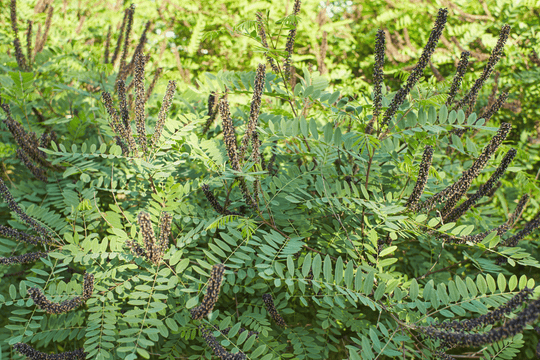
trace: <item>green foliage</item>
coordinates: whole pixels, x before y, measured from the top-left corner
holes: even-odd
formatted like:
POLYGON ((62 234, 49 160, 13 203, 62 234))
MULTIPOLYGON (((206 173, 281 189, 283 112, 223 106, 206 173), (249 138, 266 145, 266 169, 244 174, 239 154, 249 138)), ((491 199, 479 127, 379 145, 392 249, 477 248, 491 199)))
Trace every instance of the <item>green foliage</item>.
MULTIPOLYGON (((492 20, 503 17, 516 26, 498 70, 501 84, 523 102, 520 117, 504 111, 486 122, 482 117, 490 91, 488 83, 475 113, 445 105, 459 51, 443 42, 431 60, 448 79, 438 82, 428 74, 416 84, 387 127, 366 131, 374 113, 371 78, 376 27, 383 26, 395 37, 406 32, 411 45, 387 55, 381 107, 386 111, 409 70, 403 57, 417 59, 433 24, 422 20, 436 13, 429 4, 369 2, 363 8, 336 0, 323 7, 318 2, 306 1, 297 17, 274 1, 257 3, 222 0, 138 4, 129 50, 130 58, 146 20, 155 21, 149 39, 148 75, 162 65, 166 79, 182 79, 156 145, 139 157, 128 155, 118 144, 100 93, 107 91, 118 104, 115 86, 119 64, 103 64, 106 25, 112 25, 111 54, 117 41, 116 27, 122 20, 121 9, 109 4, 56 4, 48 41, 23 73, 14 57, 10 18, 3 16, 0 96, 28 137, 55 132, 57 138, 39 149, 51 164, 47 171, 47 182, 37 180, 13 154, 21 147, 3 124, 1 154, 4 182, 25 213, 53 232, 54 243, 34 246, 1 233, 1 258, 45 250, 49 253, 32 263, 0 266, 0 357, 22 358, 12 345, 23 342, 42 352, 57 353, 83 348, 89 359, 136 359, 211 358, 215 352, 242 353, 249 359, 319 359, 434 358, 446 345, 423 334, 421 327, 488 314, 525 288, 534 289, 532 299, 504 316, 503 323, 518 316, 538 298, 538 241, 527 236, 514 248, 504 242, 523 228, 534 228, 539 205, 538 146, 528 142, 536 90, 533 73, 523 59, 515 59, 528 41, 535 44, 534 29, 518 25, 532 20, 536 5, 497 3, 455 5, 443 36, 454 37, 481 53, 490 53, 501 25, 492 20), (495 152, 463 198, 473 195, 490 178, 512 146, 519 150, 496 191, 486 193, 459 219, 446 223, 442 207, 416 212, 406 205, 416 183, 425 146, 434 148, 421 202, 460 180, 509 117, 516 120, 511 135, 495 152), (148 213, 154 229, 160 229, 165 212, 173 216, 172 229, 163 258, 152 262, 130 251, 126 240, 143 247, 149 237, 136 221, 140 212, 148 213), (27 290, 37 286, 51 302, 59 303, 82 295, 84 273, 94 275, 94 292, 80 307, 63 314, 48 314, 35 305, 27 290), (229 105, 237 147, 252 124, 256 132, 236 170, 231 166, 231 143, 224 135, 223 110, 203 132, 212 112, 229 105), (280 66, 275 74, 267 62, 260 113, 254 113, 258 63, 266 63, 265 52, 280 66), (285 44, 290 31, 298 31, 292 59, 296 75, 284 81, 285 44), (207 316, 193 321, 191 311, 217 288, 219 298, 207 316), (263 47, 254 14, 269 8, 262 16, 270 46, 263 47), (531 195, 527 208, 514 219, 511 215, 523 194, 531 195), (225 264, 223 281, 209 280, 215 264, 225 264), (322 32, 327 32, 327 57, 322 56, 322 32), (468 241, 466 236, 487 233, 480 241, 468 241), (508 222, 508 234, 492 230, 508 222), (216 99, 208 111, 207 97, 212 93, 216 99), (474 19, 481 10, 490 13, 474 19)), ((537 337, 528 324, 523 332, 473 348, 448 348, 448 354, 481 356, 486 359, 533 358, 537 337)), ((166 81, 160 78, 145 107, 146 135, 131 129, 137 142, 158 126, 166 81)), ((1 203, 0 224, 33 234, 31 227, 5 203, 1 203)), ((19 3, 18 18, 44 22, 46 15, 31 3, 19 3)), ((472 72, 467 73, 458 100, 469 90, 487 60, 478 55, 472 72)), ((480 334, 501 326, 499 322, 476 330, 480 334)), ((135 119, 135 107, 129 106, 130 119, 135 119)))

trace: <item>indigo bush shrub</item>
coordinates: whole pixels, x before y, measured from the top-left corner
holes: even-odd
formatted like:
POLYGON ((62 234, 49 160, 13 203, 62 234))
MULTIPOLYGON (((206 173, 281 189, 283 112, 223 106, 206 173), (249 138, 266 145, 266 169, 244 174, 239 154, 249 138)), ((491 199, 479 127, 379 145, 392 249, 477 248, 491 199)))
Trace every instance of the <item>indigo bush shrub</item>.
MULTIPOLYGON (((432 65, 456 11, 439 8, 423 47, 407 55, 418 59, 414 67, 400 69, 401 82, 389 74, 393 42, 386 29, 374 30, 366 73, 374 75, 353 95, 346 96, 356 79, 340 85, 333 74, 339 70, 324 61, 329 39, 323 38, 316 69, 301 62, 306 45, 306 23, 317 5, 292 1, 289 14, 279 19, 253 5, 248 20, 228 30, 259 53, 252 59, 237 59, 250 69, 204 72, 204 63, 191 64, 202 40, 197 38, 183 50, 175 47, 161 58, 153 36, 155 28, 167 24, 169 5, 154 4, 160 18, 139 20, 149 4, 109 6, 115 22, 100 26, 101 34, 91 37, 94 24, 105 22, 80 9, 78 24, 67 46, 58 43, 53 15, 59 17, 58 4, 40 0, 33 10, 48 23, 40 51, 32 50, 31 35, 37 21, 28 23, 27 55, 19 39, 20 5, 12 0, 7 37, 10 55, 2 55, 1 96, 4 148, 0 189, 3 200, 0 210, 0 357, 19 359, 241 359, 534 358, 539 337, 533 330, 540 314, 537 229, 539 224, 537 152, 527 152, 528 132, 517 133, 512 118, 496 116, 513 95, 511 86, 492 87, 488 106, 483 106, 483 89, 503 62, 513 31, 508 24, 497 24, 500 30, 479 76, 470 70, 471 51, 460 51, 446 78, 432 65), (169 73, 172 56, 179 71, 169 73), (89 35, 82 30, 90 22, 89 35)), ((223 32, 209 32, 204 41, 223 41, 223 32)), ((61 11, 71 17, 69 1, 61 11)), ((23 15, 31 16, 27 3, 23 15)))

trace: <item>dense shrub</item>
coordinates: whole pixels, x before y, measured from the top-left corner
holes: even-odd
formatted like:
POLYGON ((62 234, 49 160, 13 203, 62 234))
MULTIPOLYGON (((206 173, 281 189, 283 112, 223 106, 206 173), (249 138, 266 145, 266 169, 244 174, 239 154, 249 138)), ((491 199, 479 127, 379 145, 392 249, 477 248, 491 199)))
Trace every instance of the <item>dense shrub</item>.
MULTIPOLYGON (((65 2, 62 11, 45 1, 17 10, 11 0, 11 14, 2 33, 11 54, 2 56, 2 157, 0 248, 0 353, 9 358, 129 359, 144 358, 299 359, 452 358, 452 354, 488 358, 533 358, 539 337, 532 330, 540 314, 537 241, 529 239, 538 226, 537 151, 528 146, 527 121, 508 121, 511 115, 498 116, 507 101, 518 95, 489 89, 492 74, 509 80, 507 50, 514 30, 500 23, 486 58, 477 60, 478 73, 471 74, 467 51, 440 60, 440 42, 461 25, 447 9, 431 11, 433 24, 418 23, 419 44, 409 56, 418 59, 412 68, 399 69, 385 29, 354 35, 369 40, 363 53, 341 44, 333 37, 364 26, 348 20, 357 8, 344 4, 329 27, 319 20, 330 53, 342 45, 348 55, 368 58, 352 65, 333 53, 327 60, 321 45, 317 64, 304 54, 318 40, 305 17, 328 16, 318 3, 291 2, 288 16, 260 11, 267 4, 241 8, 248 21, 232 28, 226 13, 239 7, 225 0, 202 10, 190 2, 175 11, 198 21, 194 27, 172 21, 173 1, 157 7, 110 6, 117 12, 107 33, 103 31, 102 4, 91 10, 65 2), (185 51, 162 52, 162 59, 155 57, 156 29, 190 39, 185 51), (229 25, 231 34, 243 33, 247 39, 229 38, 221 31, 206 33, 204 46, 212 46, 214 63, 206 64, 201 44, 207 21, 214 13, 212 24, 229 25), (31 18, 45 21, 38 42, 22 42, 21 19, 31 18), (75 29, 56 27, 49 13, 79 24, 75 29), (433 64, 443 64, 446 81, 432 79, 433 64), (156 10, 160 19, 149 25, 138 14, 152 17, 156 10)), ((388 9, 387 21, 411 8, 388 9)), ((511 11, 503 5, 496 12, 511 11)))

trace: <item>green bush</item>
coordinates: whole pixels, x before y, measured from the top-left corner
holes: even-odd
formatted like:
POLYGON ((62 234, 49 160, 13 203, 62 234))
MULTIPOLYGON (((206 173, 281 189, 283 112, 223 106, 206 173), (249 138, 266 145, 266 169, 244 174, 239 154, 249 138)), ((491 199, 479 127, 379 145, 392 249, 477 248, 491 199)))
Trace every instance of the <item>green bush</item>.
MULTIPOLYGON (((499 113, 506 97, 481 90, 497 69, 509 80, 506 43, 513 33, 502 23, 490 44, 490 53, 473 76, 463 62, 450 67, 452 56, 440 61, 437 45, 442 35, 460 26, 445 9, 430 11, 436 25, 420 24, 416 28, 425 44, 409 57, 419 58, 414 67, 402 71, 385 52, 390 45, 383 29, 354 34, 370 42, 357 55, 370 59, 342 64, 338 55, 316 64, 302 53, 318 40, 307 19, 326 12, 316 3, 291 3, 288 16, 277 19, 273 12, 256 14, 266 3, 241 8, 248 20, 233 28, 222 5, 230 11, 239 6, 223 0, 203 11, 187 1, 182 15, 197 22, 171 23, 173 2, 156 8, 146 4, 126 8, 123 40, 103 32, 104 7, 83 10, 66 1, 63 21, 80 24, 77 28, 52 26, 46 45, 33 56, 13 44, 12 20, 31 17, 32 6, 24 5, 18 14, 13 13, 1 35, 10 41, 2 57, 1 96, 3 113, 0 248, 0 358, 43 358, 41 353, 65 353, 63 358, 122 359, 152 358, 299 359, 452 358, 452 354, 486 358, 534 358, 538 337, 531 326, 538 320, 538 243, 527 236, 538 227, 538 145, 530 145, 526 121, 511 126, 499 113), (157 30, 186 26, 174 32, 187 43, 185 52, 166 52, 161 63, 138 50, 155 44, 157 30), (439 81, 423 72, 439 59, 449 80, 439 81), (144 33, 139 13, 152 17, 156 11, 160 18, 144 33), (211 44, 213 64, 206 64, 200 43, 211 44), (203 32, 227 24, 231 31, 203 32), (349 78, 360 72, 374 76, 349 78)), ((334 36, 366 25, 347 20, 353 10, 347 3, 333 2, 336 22, 326 28, 329 52, 342 46, 352 59, 351 38, 340 44, 334 36)), ((414 8, 409 4, 379 15, 375 21, 389 20, 414 8)), ((53 12, 46 2, 35 4, 37 19, 53 12)), ((405 17, 392 26, 421 20, 405 17)), ((112 25, 124 21, 118 8, 112 25)), ((497 8, 501 14, 513 10, 505 5, 497 8)), ((382 4, 365 5, 371 12, 382 4)))

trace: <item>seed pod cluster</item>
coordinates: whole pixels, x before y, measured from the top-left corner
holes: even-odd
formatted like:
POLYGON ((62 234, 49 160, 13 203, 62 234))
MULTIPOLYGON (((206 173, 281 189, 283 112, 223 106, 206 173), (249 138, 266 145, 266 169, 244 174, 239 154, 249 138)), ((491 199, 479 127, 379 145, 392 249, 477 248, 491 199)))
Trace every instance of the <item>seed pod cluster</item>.
POLYGON ((423 50, 419 60, 408 78, 405 86, 399 89, 384 115, 381 126, 388 124, 388 123, 396 113, 398 109, 403 103, 407 96, 423 74, 424 69, 428 64, 431 57, 436 47, 444 29, 447 20, 448 10, 440 8, 438 12, 437 18, 427 43, 423 50))
MULTIPOLYGON (((5 184, 1 178, 0 180, 0 194, 4 199, 11 211, 15 212, 20 218, 24 222, 40 235, 40 240, 36 240, 43 244, 50 243, 52 240, 49 230, 42 226, 35 220, 26 214, 15 201, 12 196, 10 192, 5 184)), ((15 233, 19 234, 19 232, 15 230, 15 233)))
POLYGON ((36 350, 28 344, 24 343, 16 343, 13 348, 22 355, 23 355, 30 359, 35 360, 82 360, 86 359, 87 354, 84 350, 84 347, 73 351, 67 351, 62 353, 54 354, 47 354, 36 350))
POLYGON ((424 149, 422 160, 419 169, 417 181, 413 190, 407 202, 407 207, 414 211, 427 183, 429 173, 429 169, 431 165, 433 157, 433 147, 428 145, 424 149))
POLYGON ((36 261, 37 260, 48 255, 47 254, 46 252, 31 252, 33 253, 22 254, 24 255, 15 256, 4 258, 5 257, 0 257, 0 265, 4 265, 23 264, 36 261))
POLYGON ((286 327, 287 326, 284 320, 275 307, 274 302, 274 301, 271 294, 264 294, 262 297, 264 303, 267 310, 272 318, 276 323, 278 325, 282 327, 286 327))
POLYGON ((202 337, 204 338, 208 345, 213 351, 216 356, 223 360, 242 360, 246 359, 245 353, 240 352, 233 354, 226 351, 217 340, 214 336, 211 331, 200 326, 199 328, 201 332, 202 337))
POLYGON ((224 264, 217 264, 212 267, 209 281, 208 279, 207 289, 206 293, 200 305, 190 310, 191 316, 193 320, 199 320, 208 315, 213 309, 218 299, 223 276, 225 269, 224 264))
POLYGON ((49 314, 57 314, 69 312, 77 308, 88 300, 92 295, 94 284, 94 275, 86 273, 84 277, 83 290, 83 295, 74 297, 74 298, 58 303, 52 302, 46 298, 41 289, 34 287, 28 289, 28 293, 34 302, 35 305, 49 314))

